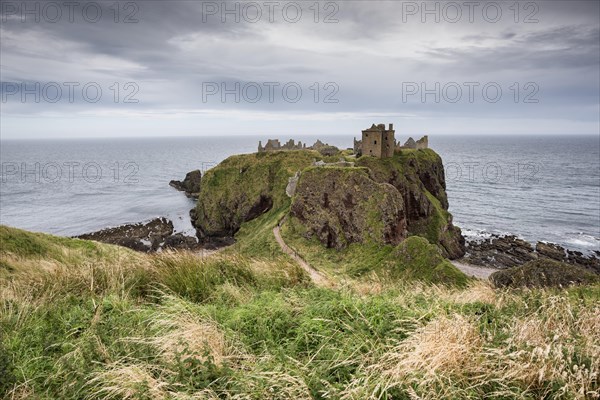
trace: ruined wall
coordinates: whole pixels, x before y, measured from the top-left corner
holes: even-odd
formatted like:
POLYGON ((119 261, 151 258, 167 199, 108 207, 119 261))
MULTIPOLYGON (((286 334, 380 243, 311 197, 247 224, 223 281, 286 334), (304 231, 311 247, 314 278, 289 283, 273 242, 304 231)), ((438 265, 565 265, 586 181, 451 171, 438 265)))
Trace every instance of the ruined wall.
POLYGON ((373 124, 371 128, 362 131, 362 141, 361 146, 363 155, 370 155, 379 158, 392 157, 394 153, 395 143, 393 124, 390 124, 387 131, 384 124, 380 124, 376 126, 373 124))
POLYGON ((419 149, 427 149, 428 147, 428 136, 426 135, 424 136, 416 142, 416 148, 419 149))
POLYGON ((381 159, 381 152, 382 132, 375 130, 366 130, 362 132, 362 154, 376 157, 381 159))
POLYGON ((417 141, 416 141, 411 137, 409 137, 407 141, 403 145, 398 148, 401 149, 427 149, 428 147, 428 136, 426 135, 417 141))
POLYGON ((338 149, 333 146, 330 146, 326 143, 324 143, 318 140, 312 146, 308 147, 299 140, 297 144, 293 139, 288 140, 285 144, 281 145, 280 141, 277 139, 269 139, 265 145, 266 146, 262 146, 262 141, 259 141, 258 148, 258 152, 274 151, 293 150, 303 150, 307 149, 318 150, 325 148, 333 148, 338 149))

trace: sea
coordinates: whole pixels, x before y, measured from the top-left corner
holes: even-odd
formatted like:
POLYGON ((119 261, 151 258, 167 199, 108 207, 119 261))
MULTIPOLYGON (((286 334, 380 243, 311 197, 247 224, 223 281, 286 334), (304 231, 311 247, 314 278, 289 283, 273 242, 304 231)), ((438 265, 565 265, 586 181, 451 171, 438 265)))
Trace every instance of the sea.
MULTIPOLYGON (((0 224, 63 236, 72 236, 123 224, 144 221, 160 216, 172 219, 176 231, 194 235, 188 212, 194 205, 193 200, 169 186, 171 179, 182 180, 188 171, 199 169, 204 172, 231 155, 256 151, 259 139, 264 144, 269 137, 224 135, 203 137, 130 138, 30 140, 0 140, 0 224)), ((480 239, 495 234, 513 234, 531 242, 548 241, 585 253, 600 249, 600 137, 575 135, 553 136, 430 136, 428 145, 440 154, 444 162, 448 198, 455 225, 459 225, 468 239, 480 239)), ((322 141, 342 148, 352 147, 353 136, 319 136, 322 141)), ((297 135, 293 139, 312 144, 318 137, 297 135)), ((280 137, 283 142, 290 138, 284 135, 280 137)))

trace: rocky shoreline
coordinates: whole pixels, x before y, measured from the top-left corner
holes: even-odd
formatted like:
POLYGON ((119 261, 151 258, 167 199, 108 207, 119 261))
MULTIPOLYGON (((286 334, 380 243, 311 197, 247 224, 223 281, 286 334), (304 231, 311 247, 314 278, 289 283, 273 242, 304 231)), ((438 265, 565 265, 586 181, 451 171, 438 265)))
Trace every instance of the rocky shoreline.
MULTIPOLYGON (((522 266, 532 261, 555 261, 583 268, 596 274, 600 274, 600 251, 596 250, 591 254, 586 255, 579 251, 567 249, 557 244, 539 241, 534 245, 514 235, 499 235, 493 234, 488 238, 477 240, 464 240, 459 230, 455 228, 458 233, 460 249, 446 254, 457 263, 468 266, 472 269, 501 270, 522 266)), ((174 233, 173 222, 163 217, 143 223, 128 224, 78 236, 78 238, 92 240, 119 245, 143 252, 157 252, 165 249, 186 250, 213 250, 234 244, 233 235, 206 235, 197 223, 198 217, 196 207, 189 211, 191 220, 197 231, 196 237, 187 236, 181 233, 174 233)), ((199 197, 202 180, 201 170, 195 170, 186 174, 183 181, 172 180, 169 185, 193 198, 199 197)), ((251 218, 245 217, 246 221, 263 213, 259 212, 251 218)), ((428 185, 434 192, 435 185, 428 185)), ((293 208, 291 213, 299 211, 293 208)), ((443 240, 439 245, 444 246, 443 240)), ((331 233, 328 237, 334 237, 331 233)))
POLYGON ((184 235, 181 233, 174 233, 173 223, 168 218, 160 217, 144 223, 139 223, 127 224, 77 236, 76 238, 89 240, 93 240, 105 243, 118 245, 142 252, 153 252, 160 251, 164 249, 174 249, 197 250, 203 248, 196 238, 184 235))
MULTIPOLYGON (((501 236, 493 234, 490 238, 479 240, 467 240, 465 244, 466 254, 455 262, 469 266, 473 269, 479 268, 483 269, 502 270, 521 266, 529 262, 539 260, 548 260, 560 262, 584 268, 589 271, 600 274, 600 251, 594 250, 593 254, 585 255, 581 252, 565 248, 557 244, 539 241, 534 245, 514 235, 501 236)), ((234 244, 234 238, 210 238, 200 241, 195 237, 187 236, 181 233, 173 233, 173 222, 164 217, 160 217, 144 223, 127 224, 77 236, 77 238, 91 240, 123 246, 140 252, 155 252, 169 249, 174 250, 214 250, 234 244)))
POLYGON ((472 240, 466 242, 466 255, 459 261, 472 265, 491 268, 504 269, 520 266, 528 262, 540 259, 548 259, 582 267, 600 275, 600 251, 595 250, 593 254, 585 255, 581 252, 567 249, 557 244, 539 241, 534 245, 513 235, 502 236, 498 235, 494 235, 483 240, 472 240))

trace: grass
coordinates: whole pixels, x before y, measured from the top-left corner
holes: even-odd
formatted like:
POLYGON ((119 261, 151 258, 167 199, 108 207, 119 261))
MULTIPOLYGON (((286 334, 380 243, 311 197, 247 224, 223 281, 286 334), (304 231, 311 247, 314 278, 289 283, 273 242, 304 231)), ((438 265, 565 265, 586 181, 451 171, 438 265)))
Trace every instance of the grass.
POLYGON ((203 231, 212 234, 235 234, 245 221, 259 198, 268 199, 272 202, 272 210, 278 210, 290 202, 285 193, 285 189, 288 183, 288 178, 312 164, 313 160, 322 158, 317 151, 294 151, 266 152, 231 156, 217 166, 206 172, 202 179, 202 190, 196 207, 197 221, 203 231))
MULTIPOLYGON (((335 288, 315 288, 300 269, 283 256, 259 249, 271 240, 267 234, 280 215, 274 213, 254 222, 257 234, 242 230, 239 250, 204 257, 184 252, 150 256, 102 244, 57 238, 3 227, 1 241, 14 243, 0 249, 0 259, 12 268, 0 275, 0 395, 8 399, 444 399, 598 399, 600 360, 600 284, 564 289, 496 289, 480 281, 468 281, 462 286, 436 285, 424 279, 396 279, 392 273, 347 274, 346 268, 331 268, 341 280, 335 288), (14 242, 32 237, 40 246, 20 250, 14 242), (72 246, 85 248, 74 257, 62 257, 72 246)), ((401 253, 428 265, 439 263, 435 254, 422 254, 424 239, 419 238, 401 253)))
POLYGON ((316 238, 306 239, 303 236, 304 227, 295 219, 290 217, 283 226, 282 234, 287 243, 306 259, 309 264, 318 269, 334 275, 348 275, 352 277, 359 277, 365 275, 375 275, 383 279, 390 279, 395 281, 406 280, 418 280, 436 284, 445 284, 463 286, 467 283, 468 278, 448 261, 442 257, 437 246, 431 244, 424 238, 417 236, 411 236, 395 247, 390 245, 382 245, 374 243, 360 244, 351 244, 344 249, 340 250, 326 248, 316 238))

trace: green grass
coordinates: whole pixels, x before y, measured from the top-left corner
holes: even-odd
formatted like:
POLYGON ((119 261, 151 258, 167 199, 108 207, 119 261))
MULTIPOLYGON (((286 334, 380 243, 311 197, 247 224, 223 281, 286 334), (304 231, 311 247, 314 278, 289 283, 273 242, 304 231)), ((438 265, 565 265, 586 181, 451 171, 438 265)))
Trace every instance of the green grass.
MULTIPOLYGON (((17 257, 23 257, 32 258, 37 257, 41 259, 51 259, 64 262, 72 261, 76 262, 86 258, 94 258, 99 256, 103 252, 110 252, 110 248, 99 245, 89 241, 56 237, 40 233, 36 233, 15 229, 0 225, 0 246, 3 250, 3 253, 10 253, 17 257)), ((8 264, 7 260, 3 260, 4 263, 8 264)))
POLYGON ((284 192, 288 182, 288 178, 312 164, 313 160, 322 158, 317 151, 293 151, 269 152, 239 155, 230 157, 215 167, 206 172, 202 179, 202 188, 196 208, 197 220, 202 229, 210 234, 235 234, 240 227, 246 220, 247 215, 260 197, 268 198, 273 202, 272 209, 279 210, 290 201, 284 192))
POLYGON ((250 257, 259 257, 275 259, 289 259, 282 252, 274 237, 273 229, 287 213, 289 209, 290 201, 288 198, 279 209, 272 210, 257 218, 242 225, 235 237, 236 243, 223 251, 227 253, 239 254, 250 257))
POLYGON ((411 236, 395 247, 390 245, 382 245, 374 243, 361 244, 357 243, 351 244, 342 250, 328 249, 315 238, 307 239, 303 238, 304 228, 295 218, 289 218, 282 228, 282 235, 287 244, 304 257, 307 262, 316 269, 328 272, 329 274, 346 275, 357 277, 368 274, 375 274, 381 279, 390 279, 394 281, 409 280, 423 281, 432 283, 464 286, 469 279, 441 255, 438 247, 429 243, 426 239, 416 236, 411 236))
MULTIPOLYGON (((0 241, 9 245, 0 247, 3 272, 0 276, 0 397, 11 399, 407 399, 594 399, 600 387, 595 371, 599 370, 600 284, 559 289, 499 290, 456 274, 454 269, 426 239, 414 235, 398 246, 351 246, 339 253, 324 248, 318 243, 302 242, 296 232, 291 238, 309 261, 313 260, 341 282, 330 288, 315 287, 299 267, 278 252, 271 230, 287 209, 283 206, 241 227, 236 245, 221 253, 203 257, 187 252, 146 255, 102 244, 30 233, 1 226, 0 241), (63 256, 73 249, 85 249, 69 257, 63 256)), ((293 223, 284 225, 284 236, 290 234, 293 223)))
MULTIPOLYGON (((449 216, 443 206, 444 194, 422 191, 436 210, 431 219, 398 246, 383 246, 371 243, 352 244, 340 251, 326 248, 316 240, 303 239, 303 226, 290 217, 282 228, 282 235, 310 264, 328 273, 333 286, 317 288, 299 266, 281 251, 271 231, 288 212, 291 201, 283 192, 289 176, 320 158, 311 152, 286 152, 232 157, 202 178, 208 194, 215 195, 223 209, 204 209, 225 216, 229 201, 247 201, 228 196, 237 190, 244 173, 260 193, 273 196, 273 208, 254 220, 241 223, 234 245, 208 257, 188 252, 146 255, 115 246, 24 231, 0 225, 0 397, 11 399, 477 399, 595 399, 600 388, 596 371, 600 370, 600 307, 600 284, 557 289, 495 289, 486 283, 468 279, 448 262, 434 243, 442 239, 449 216)), ((356 163, 379 181, 405 179, 407 185, 418 185, 418 173, 440 163, 434 151, 403 151, 393 158, 379 161, 364 156, 356 163), (388 175, 393 168, 408 172, 395 177, 388 175)))

